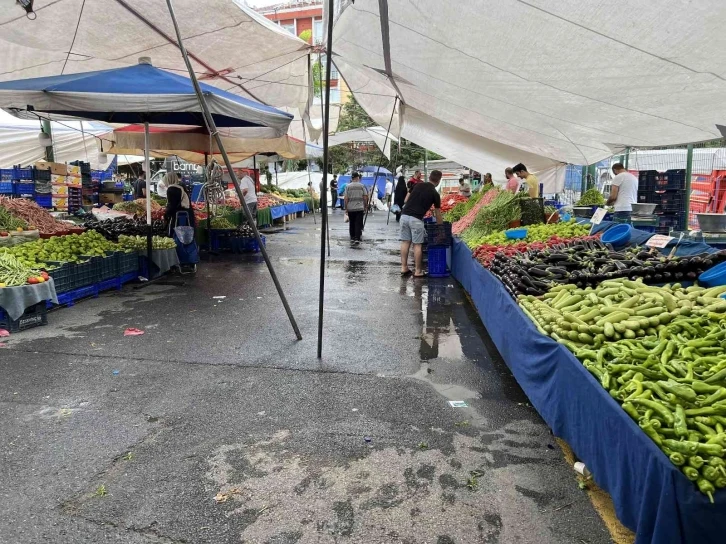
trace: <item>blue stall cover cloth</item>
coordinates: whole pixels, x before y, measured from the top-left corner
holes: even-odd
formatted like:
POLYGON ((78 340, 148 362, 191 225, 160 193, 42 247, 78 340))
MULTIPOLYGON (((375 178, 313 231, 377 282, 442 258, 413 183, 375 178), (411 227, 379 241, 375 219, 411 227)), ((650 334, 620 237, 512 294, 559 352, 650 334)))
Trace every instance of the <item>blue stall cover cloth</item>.
MULTIPOLYGON (((676 236, 675 239, 669 242, 666 247, 660 250, 664 255, 669 255, 676 244, 679 245, 674 255, 679 257, 695 255, 702 253, 713 253, 718 251, 718 250, 702 242, 698 242, 691 240, 681 240, 679 244, 676 236)), ((636 229, 633 229, 629 246, 643 245, 655 234, 636 229)), ((602 234, 618 223, 608 221, 604 221, 598 225, 594 225, 593 234, 602 234)))
POLYGON ((624 525, 635 532, 637 544, 723 543, 726 532, 726 491, 717 490, 714 505, 678 470, 567 349, 540 333, 496 278, 475 260, 465 244, 456 238, 453 247, 452 266, 453 274, 471 296, 483 322, 506 363, 534 406, 555 434, 565 440, 591 471, 597 484, 611 495, 618 517, 624 525))
POLYGON ((306 202, 299 202, 278 206, 271 207, 270 211, 272 219, 278 219, 286 215, 290 215, 299 212, 309 212, 309 208, 306 202))

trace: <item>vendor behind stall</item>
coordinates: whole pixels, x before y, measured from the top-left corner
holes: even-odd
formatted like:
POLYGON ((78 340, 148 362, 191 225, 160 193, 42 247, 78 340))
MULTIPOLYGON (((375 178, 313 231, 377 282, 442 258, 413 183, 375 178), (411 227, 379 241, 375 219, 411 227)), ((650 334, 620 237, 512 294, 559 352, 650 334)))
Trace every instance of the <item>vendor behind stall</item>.
POLYGON ((631 223, 632 205, 638 203, 638 188, 639 180, 633 174, 629 173, 621 163, 617 163, 612 166, 612 170, 615 176, 612 180, 611 191, 607 203, 608 206, 614 206, 614 214, 613 221, 619 223, 631 223))
POLYGON ((177 213, 187 211, 190 223, 188 226, 196 227, 195 220, 189 197, 184 189, 180 184, 180 180, 175 173, 169 172, 164 176, 164 182, 167 187, 167 204, 165 214, 165 220, 167 223, 167 231, 172 237, 174 229, 177 225, 177 213))

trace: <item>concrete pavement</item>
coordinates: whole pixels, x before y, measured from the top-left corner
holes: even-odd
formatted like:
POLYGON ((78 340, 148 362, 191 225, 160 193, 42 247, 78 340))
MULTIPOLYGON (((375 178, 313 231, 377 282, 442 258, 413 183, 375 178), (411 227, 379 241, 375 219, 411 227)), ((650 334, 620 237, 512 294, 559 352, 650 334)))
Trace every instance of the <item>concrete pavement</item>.
POLYGON ((263 262, 256 256, 225 256, 200 264, 198 275, 180 285, 160 285, 108 294, 50 314, 49 325, 12 336, 0 355, 0 529, 0 542, 259 543, 475 543, 610 542, 609 536, 550 434, 501 360, 461 288, 451 279, 419 281, 399 278, 395 220, 388 227, 380 211, 369 219, 362 245, 351 248, 340 211, 331 215, 331 258, 326 269, 325 347, 322 361, 316 358, 317 310, 320 228, 310 217, 294 222, 289 230, 268 236, 268 248, 305 339, 296 341, 263 262), (144 336, 122 337, 125 327, 143 328, 144 336), (464 400, 468 408, 452 408, 449 400, 464 400))

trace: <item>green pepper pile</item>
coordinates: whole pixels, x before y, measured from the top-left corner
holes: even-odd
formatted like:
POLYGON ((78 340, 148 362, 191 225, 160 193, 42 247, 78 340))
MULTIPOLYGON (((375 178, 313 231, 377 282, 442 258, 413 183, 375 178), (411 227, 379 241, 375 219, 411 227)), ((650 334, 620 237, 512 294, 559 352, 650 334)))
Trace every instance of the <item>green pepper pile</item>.
POLYGON ((719 297, 726 292, 726 286, 707 288, 696 286, 684 288, 678 284, 661 287, 647 286, 638 281, 620 279, 605 281, 596 288, 578 289, 570 285, 561 285, 553 288, 541 299, 530 296, 520 296, 520 305, 540 331, 566 346, 682 472, 712 501, 715 488, 726 488, 726 300, 719 297))
POLYGON ((601 206, 605 204, 605 200, 602 194, 595 188, 591 188, 584 192, 581 197, 579 201, 574 205, 578 206, 601 206))

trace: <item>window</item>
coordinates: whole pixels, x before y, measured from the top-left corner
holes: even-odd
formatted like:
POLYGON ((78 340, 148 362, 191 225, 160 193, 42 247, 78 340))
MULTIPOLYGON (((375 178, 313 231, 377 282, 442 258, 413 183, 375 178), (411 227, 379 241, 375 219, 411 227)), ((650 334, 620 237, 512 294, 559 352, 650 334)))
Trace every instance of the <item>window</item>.
POLYGON ((293 22, 294 23, 284 24, 280 24, 281 27, 290 33, 290 34, 295 35, 295 23, 293 22))
MULTIPOLYGON (((339 74, 334 64, 332 64, 331 67, 331 72, 330 79, 333 80, 338 80, 339 78, 339 74)), ((322 70, 323 74, 325 72, 326 64, 326 55, 321 55, 320 60, 322 66, 322 70)))
POLYGON ((324 38, 323 19, 314 20, 313 25, 313 44, 318 45, 323 44, 324 38))

